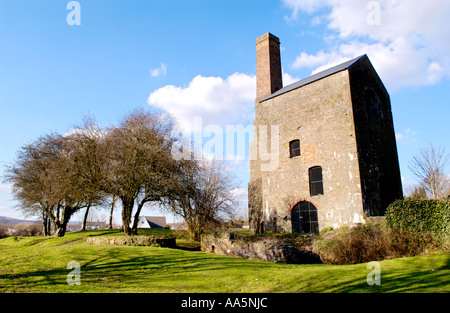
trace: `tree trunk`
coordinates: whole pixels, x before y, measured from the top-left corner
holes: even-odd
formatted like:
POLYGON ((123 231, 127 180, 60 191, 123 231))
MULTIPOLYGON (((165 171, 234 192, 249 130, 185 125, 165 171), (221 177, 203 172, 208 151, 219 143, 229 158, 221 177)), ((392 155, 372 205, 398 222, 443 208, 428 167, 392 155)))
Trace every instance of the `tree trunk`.
POLYGON ((44 218, 43 221, 43 231, 44 237, 48 236, 47 231, 47 224, 48 222, 46 218, 44 218))
POLYGON ((132 230, 130 226, 131 220, 132 211, 134 204, 134 199, 126 199, 122 198, 122 231, 126 234, 131 236, 132 234, 132 230))
POLYGON ((190 238, 195 241, 200 241, 202 232, 199 228, 195 227, 190 229, 189 230, 190 238))
POLYGON ((139 216, 143 206, 146 203, 143 201, 140 203, 139 204, 137 210, 134 216, 134 218, 133 225, 131 230, 133 235, 137 235, 137 227, 139 220, 139 216))
POLYGON ((42 216, 43 228, 43 232, 44 236, 49 236, 50 234, 50 220, 47 214, 48 213, 43 212, 42 216))
POLYGON ((64 223, 57 223, 55 226, 56 230, 55 231, 55 236, 58 237, 63 237, 65 235, 66 231, 67 222, 62 222, 64 223))
POLYGON ((49 237, 51 234, 51 226, 52 222, 50 218, 47 218, 47 233, 49 237))
POLYGON ((198 222, 195 217, 193 218, 189 213, 189 216, 185 218, 185 221, 187 225, 190 238, 195 241, 199 241, 200 240, 201 228, 198 223, 198 222))
POLYGON ((60 220, 56 220, 54 221, 55 225, 55 236, 58 237, 62 237, 65 235, 68 222, 69 222, 70 218, 75 211, 72 207, 66 206, 67 207, 63 207, 63 209, 61 213, 61 217, 62 216, 60 220))
POLYGON ((87 220, 90 208, 90 205, 88 205, 86 209, 86 210, 83 221, 82 228, 81 230, 83 231, 87 230, 86 229, 87 220))
POLYGON ((114 195, 113 194, 112 198, 110 214, 109 221, 109 229, 112 229, 113 227, 112 223, 113 219, 113 214, 116 201, 116 196, 114 195))

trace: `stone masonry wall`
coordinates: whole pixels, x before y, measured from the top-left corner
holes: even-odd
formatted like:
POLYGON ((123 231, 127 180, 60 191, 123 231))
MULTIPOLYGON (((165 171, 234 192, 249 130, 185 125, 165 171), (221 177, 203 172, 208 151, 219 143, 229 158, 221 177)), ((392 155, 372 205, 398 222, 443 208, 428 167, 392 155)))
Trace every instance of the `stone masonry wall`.
POLYGON ((262 238, 261 240, 253 242, 246 242, 234 239, 233 234, 227 233, 220 234, 212 234, 202 235, 201 242, 201 251, 210 252, 217 254, 243 258, 258 259, 268 261, 301 264, 306 264, 321 263, 319 256, 308 250, 300 250, 290 244, 283 243, 274 238, 262 238))
MULTIPOLYGON (((278 168, 270 171, 261 171, 262 160, 251 161, 251 179, 261 178, 262 210, 262 220, 273 222, 277 231, 291 232, 290 211, 297 202, 305 200, 314 204, 318 210, 319 229, 349 225, 356 223, 363 223, 363 206, 359 173, 359 168, 353 111, 348 71, 343 71, 305 86, 260 103, 256 102, 255 139, 261 137, 259 125, 275 125, 279 127, 278 158, 278 168), (310 197, 308 168, 321 165, 323 172, 323 181, 324 195, 310 197), (289 141, 300 139, 301 156, 291 159, 289 153, 289 141)), ((270 144, 270 126, 268 132, 268 141, 270 144)))
POLYGON ((394 201, 403 197, 400 171, 390 97, 369 60, 366 59, 350 70, 350 78, 356 130, 363 196, 364 208, 365 213, 370 216, 379 216, 384 215, 387 206, 394 201))
POLYGON ((133 246, 131 245, 142 246, 148 246, 157 244, 162 247, 168 247, 172 248, 176 247, 176 238, 157 238, 144 236, 126 237, 122 237, 88 237, 85 243, 92 245, 126 245, 133 246))

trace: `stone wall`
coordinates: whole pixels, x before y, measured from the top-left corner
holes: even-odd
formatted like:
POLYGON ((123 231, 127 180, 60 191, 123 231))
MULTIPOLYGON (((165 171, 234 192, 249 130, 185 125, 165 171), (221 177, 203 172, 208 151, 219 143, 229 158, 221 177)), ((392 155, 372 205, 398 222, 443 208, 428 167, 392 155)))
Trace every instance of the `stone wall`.
MULTIPOLYGON (((319 231, 330 227, 335 228, 364 223, 364 213, 370 216, 383 215, 388 205, 395 200, 402 198, 401 178, 389 95, 381 80, 367 57, 359 59, 358 63, 307 84, 272 97, 265 98, 282 87, 281 70, 281 60, 279 56, 279 40, 270 33, 257 39, 256 49, 257 61, 257 92, 255 104, 254 139, 250 145, 249 219, 251 233, 276 232, 292 232, 292 211, 295 204, 303 203, 293 211, 314 212, 314 231, 317 232, 316 211, 319 231), (322 167, 323 194, 311 196, 309 180, 309 168, 322 167), (300 156, 291 158, 289 143, 300 139, 300 156)), ((295 214, 296 231, 301 232, 303 228, 297 227, 309 218, 295 214)))
POLYGON ((240 239, 236 239, 232 233, 221 233, 219 234, 214 234, 202 235, 201 242, 201 251, 210 252, 217 254, 238 257, 242 258, 257 259, 268 261, 299 264, 310 264, 321 263, 319 256, 308 250, 303 250, 297 249, 293 244, 285 243, 275 238, 261 238, 255 241, 245 241, 240 239))
POLYGON ((370 216, 380 216, 384 214, 389 204, 403 198, 401 178, 390 98, 388 93, 369 60, 365 59, 350 70, 350 80, 357 142, 361 182, 363 193, 364 212, 370 216))
POLYGON ((248 199, 249 221, 249 229, 251 234, 261 233, 261 223, 263 220, 262 209, 261 211, 262 205, 262 193, 261 178, 253 179, 248 185, 248 199))
POLYGON ((331 227, 335 228, 356 223, 363 223, 363 206, 360 175, 349 76, 349 71, 343 71, 300 88, 256 104, 254 124, 257 144, 261 133, 260 125, 268 125, 267 132, 274 126, 279 127, 279 139, 277 147, 269 147, 278 149, 278 167, 271 171, 262 171, 260 166, 264 163, 260 159, 251 162, 251 180, 261 179, 262 210, 262 220, 276 224, 275 231, 291 233, 290 213, 293 206, 300 201, 308 201, 317 206, 320 230, 331 227), (309 187, 309 167, 322 166, 324 194, 311 197, 309 187), (289 149, 289 142, 299 138, 301 155, 295 158, 290 158, 289 149))
POLYGON ((116 245, 143 246, 158 245, 162 247, 168 247, 172 248, 176 247, 176 238, 158 238, 143 236, 137 236, 135 237, 88 237, 86 243, 93 245, 116 245))

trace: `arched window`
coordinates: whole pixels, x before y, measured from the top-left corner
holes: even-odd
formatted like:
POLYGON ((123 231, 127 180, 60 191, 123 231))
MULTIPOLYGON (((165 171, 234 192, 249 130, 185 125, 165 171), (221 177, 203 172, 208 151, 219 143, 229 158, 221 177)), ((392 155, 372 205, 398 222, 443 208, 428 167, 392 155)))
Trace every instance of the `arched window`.
POLYGON ((294 140, 289 143, 290 151, 290 158, 292 158, 300 156, 300 140, 294 140))
POLYGON ((307 201, 298 202, 294 207, 291 212, 291 216, 292 230, 293 233, 318 233, 319 231, 318 217, 317 208, 311 203, 307 201))
POLYGON ((312 196, 323 195, 324 193, 323 188, 322 167, 318 166, 317 167, 313 167, 309 169, 309 175, 310 191, 310 195, 312 196))

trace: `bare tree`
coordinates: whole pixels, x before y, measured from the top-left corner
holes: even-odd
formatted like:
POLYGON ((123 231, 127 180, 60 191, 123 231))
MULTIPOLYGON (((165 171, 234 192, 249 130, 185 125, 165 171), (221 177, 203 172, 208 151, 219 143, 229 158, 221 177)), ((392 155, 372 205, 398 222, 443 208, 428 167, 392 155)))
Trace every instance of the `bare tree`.
POLYGON ((122 223, 123 231, 129 235, 136 234, 138 217, 143 207, 147 202, 160 201, 167 191, 165 184, 166 179, 170 174, 174 161, 170 153, 173 141, 172 132, 174 123, 170 117, 141 111, 135 111, 124 119, 120 125, 109 130, 107 135, 108 157, 108 165, 107 192, 120 198, 122 203, 122 223), (130 225, 134 206, 137 205, 133 226, 130 225))
POLYGON ((446 167, 449 161, 449 155, 445 153, 445 147, 434 147, 431 143, 428 147, 420 150, 419 154, 414 156, 412 161, 409 167, 412 172, 417 178, 419 180, 420 186, 424 188, 430 198, 435 199, 446 197, 445 191, 448 187, 448 180, 445 174, 446 167))
POLYGON ((39 212, 42 212, 44 228, 47 229, 47 219, 52 217, 55 223, 55 217, 57 204, 54 200, 53 195, 54 193, 53 186, 50 181, 54 175, 53 167, 58 155, 62 149, 62 143, 61 136, 56 134, 46 135, 41 137, 31 144, 23 146, 18 153, 18 157, 14 165, 8 167, 6 171, 6 181, 11 183, 13 194, 20 204, 19 208, 27 215, 40 215, 39 212))
POLYGON ((87 203, 82 225, 82 231, 86 230, 86 223, 91 209, 95 204, 100 205, 106 197, 106 193, 104 192, 103 183, 105 168, 104 164, 107 148, 104 143, 105 132, 100 129, 96 122, 92 117, 87 116, 83 117, 83 126, 77 126, 66 135, 72 145, 71 152, 74 156, 78 175, 80 175, 84 184, 82 187, 83 193, 86 198, 90 199, 87 203))
POLYGON ((444 194, 444 197, 447 197, 445 198, 450 199, 450 175, 447 175, 446 178, 447 186, 446 190, 444 194))
POLYGON ((419 186, 414 187, 414 188, 410 194, 409 197, 414 200, 427 199, 427 193, 424 187, 423 187, 419 185, 419 186))
POLYGON ((101 199, 101 187, 102 177, 101 164, 94 137, 87 140, 88 136, 73 133, 64 135, 53 134, 40 137, 34 142, 21 148, 16 163, 7 168, 6 179, 12 186, 12 191, 20 204, 20 208, 26 212, 35 214, 39 212, 43 219, 44 228, 48 227, 48 218, 54 223, 56 236, 64 236, 67 224, 74 213, 87 206, 92 205, 101 199))
POLYGON ((186 223, 191 236, 195 240, 199 240, 202 233, 216 223, 222 218, 231 215, 236 207, 233 190, 237 188, 237 184, 234 177, 226 167, 224 162, 220 162, 216 160, 208 161, 199 161, 189 160, 187 161, 180 161, 179 165, 181 170, 173 181, 170 187, 170 194, 165 200, 164 207, 184 219, 186 223))

